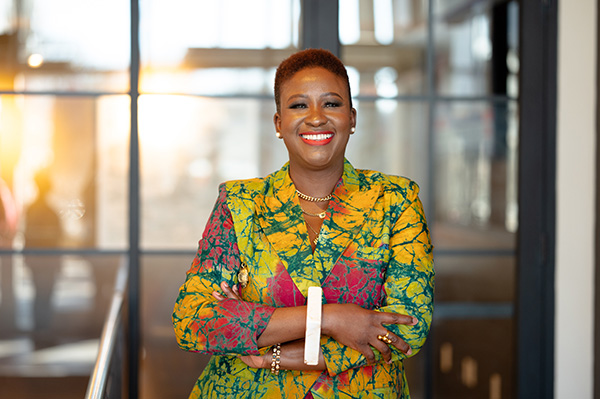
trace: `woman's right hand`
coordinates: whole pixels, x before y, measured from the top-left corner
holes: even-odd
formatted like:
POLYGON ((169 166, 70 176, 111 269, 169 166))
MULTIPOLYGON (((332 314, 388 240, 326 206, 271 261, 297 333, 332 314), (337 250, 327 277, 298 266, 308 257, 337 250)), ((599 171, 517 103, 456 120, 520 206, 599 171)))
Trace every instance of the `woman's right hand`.
POLYGON ((357 350, 365 356, 368 364, 374 364, 376 359, 371 346, 378 350, 386 362, 391 362, 391 346, 395 347, 402 352, 408 355, 412 353, 410 346, 398 336, 385 328, 383 324, 396 324, 413 325, 417 324, 417 319, 411 316, 393 313, 380 312, 366 309, 354 304, 327 304, 323 306, 322 329, 322 334, 330 337, 342 344, 357 350), (379 339, 378 336, 387 336, 391 342, 388 344, 379 339))

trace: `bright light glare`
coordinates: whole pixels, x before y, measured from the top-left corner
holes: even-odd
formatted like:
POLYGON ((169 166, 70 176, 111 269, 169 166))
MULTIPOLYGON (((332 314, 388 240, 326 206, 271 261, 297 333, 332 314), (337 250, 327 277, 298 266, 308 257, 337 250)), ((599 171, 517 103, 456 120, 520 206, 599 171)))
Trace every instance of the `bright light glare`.
POLYGON ((297 30, 298 8, 298 0, 230 0, 212 1, 180 0, 176 8, 172 2, 154 0, 144 3, 145 17, 142 21, 142 52, 153 65, 171 65, 180 63, 190 48, 231 48, 242 49, 287 48, 298 38, 293 35, 297 30), (183 8, 186 12, 182 13, 183 8))
POLYGON ((339 4, 339 37, 342 45, 347 45, 357 43, 360 39, 360 25, 359 4, 359 0, 341 0, 339 4))
POLYGON ((390 98, 396 97, 398 94, 398 88, 396 82, 398 75, 397 71, 391 67, 385 67, 378 70, 375 74, 375 79, 377 94, 380 96, 390 98))
POLYGON ((28 65, 33 68, 37 68, 41 66, 42 65, 44 61, 44 57, 40 54, 35 53, 37 54, 31 54, 28 58, 28 65))
POLYGON ((376 40, 383 45, 388 45, 392 43, 394 38, 393 11, 391 0, 374 0, 374 32, 376 40))
POLYGON ((347 72, 351 91, 351 95, 354 97, 359 95, 360 93, 360 73, 356 68, 352 67, 347 67, 347 72))

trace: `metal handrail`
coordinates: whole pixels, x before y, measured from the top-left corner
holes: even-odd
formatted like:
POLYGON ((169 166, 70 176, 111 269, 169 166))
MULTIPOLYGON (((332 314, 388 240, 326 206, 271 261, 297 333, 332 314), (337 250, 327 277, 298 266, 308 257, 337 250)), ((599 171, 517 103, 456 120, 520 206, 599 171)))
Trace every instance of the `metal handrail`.
POLYGON ((124 302, 128 276, 128 267, 127 262, 123 261, 118 270, 115 285, 115 290, 101 336, 95 365, 89 381, 85 399, 102 399, 105 392, 108 380, 111 357, 117 343, 118 333, 122 323, 122 315, 124 306, 124 302))

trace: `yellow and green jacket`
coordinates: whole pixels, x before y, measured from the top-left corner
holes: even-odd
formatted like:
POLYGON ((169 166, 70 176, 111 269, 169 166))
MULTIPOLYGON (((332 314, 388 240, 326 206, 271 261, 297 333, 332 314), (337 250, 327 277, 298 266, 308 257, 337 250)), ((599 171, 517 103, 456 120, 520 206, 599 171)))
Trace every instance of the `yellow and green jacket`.
POLYGON ((305 305, 308 286, 322 286, 325 303, 353 303, 368 309, 412 315, 419 320, 416 326, 392 325, 386 327, 404 339, 416 354, 426 339, 432 318, 434 281, 432 247, 416 184, 408 179, 367 170, 356 170, 345 160, 344 172, 333 193, 314 253, 311 248, 303 215, 288 172, 289 164, 265 178, 233 181, 221 184, 217 201, 199 244, 199 249, 179 293, 173 315, 173 323, 179 346, 185 350, 214 354, 194 387, 189 398, 271 398, 302 399, 310 392, 314 398, 410 398, 402 362, 406 355, 392 347, 394 361, 389 365, 375 352, 380 362, 368 367, 362 354, 326 336, 321 337, 321 346, 327 367, 326 371, 282 371, 276 376, 267 369, 252 369, 239 360, 239 355, 259 355, 269 349, 257 347, 257 340, 266 327, 275 308, 305 305), (223 280, 236 285, 242 263, 248 266, 249 282, 240 292, 244 301, 229 299, 218 301, 211 295, 223 280))

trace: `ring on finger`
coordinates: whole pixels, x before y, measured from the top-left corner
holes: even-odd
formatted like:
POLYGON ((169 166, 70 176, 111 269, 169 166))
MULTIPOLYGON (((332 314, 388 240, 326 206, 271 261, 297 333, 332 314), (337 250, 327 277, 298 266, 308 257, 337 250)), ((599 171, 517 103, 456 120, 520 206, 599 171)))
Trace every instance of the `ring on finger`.
POLYGON ((384 335, 378 335, 377 338, 382 341, 388 344, 392 343, 392 341, 389 337, 389 331, 384 335))

